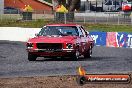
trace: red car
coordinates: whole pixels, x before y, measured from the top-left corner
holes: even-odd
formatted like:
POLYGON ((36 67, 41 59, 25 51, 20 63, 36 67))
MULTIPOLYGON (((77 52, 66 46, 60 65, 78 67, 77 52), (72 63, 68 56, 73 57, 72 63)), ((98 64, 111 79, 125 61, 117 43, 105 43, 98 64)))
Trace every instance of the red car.
POLYGON ((92 54, 92 49, 94 45, 93 39, 89 36, 88 32, 80 25, 76 24, 50 24, 52 25, 47 25, 43 27, 39 33, 37 34, 35 38, 29 39, 28 43, 27 41, 28 60, 31 61, 35 61, 37 57, 50 57, 48 58, 57 57, 71 57, 72 60, 77 60, 80 58, 78 57, 82 55, 86 58, 90 58, 92 54))
POLYGON ((122 5, 122 10, 125 11, 131 11, 132 7, 132 6, 131 2, 123 2, 122 5))

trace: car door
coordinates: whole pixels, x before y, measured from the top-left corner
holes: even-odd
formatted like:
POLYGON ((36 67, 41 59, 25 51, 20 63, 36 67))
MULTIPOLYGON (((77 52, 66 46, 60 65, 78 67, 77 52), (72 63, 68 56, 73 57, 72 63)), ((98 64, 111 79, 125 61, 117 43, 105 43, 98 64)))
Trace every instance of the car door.
POLYGON ((90 38, 90 37, 86 31, 83 27, 82 25, 81 28, 84 35, 85 45, 85 51, 87 51, 89 49, 90 43, 89 41, 91 41, 90 38))
POLYGON ((78 28, 80 40, 82 41, 80 41, 81 45, 80 50, 83 54, 86 50, 87 48, 87 37, 85 32, 82 26, 79 26, 78 28))

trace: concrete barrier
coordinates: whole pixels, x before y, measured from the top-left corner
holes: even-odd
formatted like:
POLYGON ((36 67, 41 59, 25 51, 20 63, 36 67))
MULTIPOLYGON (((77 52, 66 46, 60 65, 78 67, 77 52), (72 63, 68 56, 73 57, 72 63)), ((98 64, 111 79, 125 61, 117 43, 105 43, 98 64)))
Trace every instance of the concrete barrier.
POLYGON ((37 33, 42 29, 40 28, 27 28, 13 27, 0 27, 0 40, 4 40, 15 41, 21 41, 26 42, 29 38, 33 38, 35 35, 35 33, 37 33))
MULTIPOLYGON (((93 37, 96 46, 100 46, 115 47, 119 47, 132 48, 132 33, 120 32, 89 32, 90 36, 93 37)), ((0 27, 0 40, 18 41, 20 41, 24 42, 28 41, 29 38, 31 38, 35 37, 35 33, 37 33, 42 29, 40 28, 29 28, 13 27, 0 27)))

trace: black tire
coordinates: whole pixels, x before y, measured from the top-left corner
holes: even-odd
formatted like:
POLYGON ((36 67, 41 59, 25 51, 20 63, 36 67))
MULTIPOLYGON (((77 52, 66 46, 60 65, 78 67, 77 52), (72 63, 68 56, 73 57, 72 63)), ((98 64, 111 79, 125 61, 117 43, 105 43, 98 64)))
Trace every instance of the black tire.
POLYGON ((76 61, 79 59, 80 53, 78 49, 77 49, 72 57, 73 60, 76 61))
POLYGON ((84 54, 84 58, 91 58, 92 54, 92 46, 90 46, 88 51, 84 54))
POLYGON ((30 53, 28 53, 28 60, 31 61, 36 61, 37 56, 30 53))
POLYGON ((86 82, 86 78, 82 76, 78 76, 76 79, 77 83, 79 86, 83 86, 86 82))

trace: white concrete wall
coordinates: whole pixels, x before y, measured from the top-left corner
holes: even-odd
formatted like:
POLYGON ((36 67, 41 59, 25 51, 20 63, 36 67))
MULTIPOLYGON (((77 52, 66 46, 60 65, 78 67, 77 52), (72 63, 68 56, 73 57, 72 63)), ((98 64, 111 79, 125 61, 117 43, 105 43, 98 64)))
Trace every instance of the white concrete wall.
POLYGON ((0 14, 3 14, 4 10, 4 0, 0 0, 0 14))
POLYGON ((15 41, 19 41, 26 42, 29 38, 33 38, 35 35, 35 33, 37 33, 42 29, 40 28, 27 28, 13 27, 0 27, 0 40, 4 40, 15 41))

